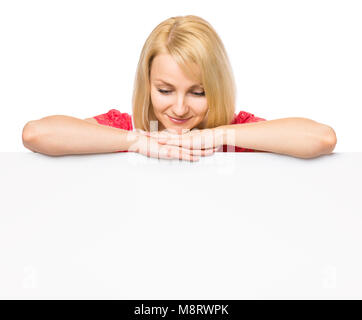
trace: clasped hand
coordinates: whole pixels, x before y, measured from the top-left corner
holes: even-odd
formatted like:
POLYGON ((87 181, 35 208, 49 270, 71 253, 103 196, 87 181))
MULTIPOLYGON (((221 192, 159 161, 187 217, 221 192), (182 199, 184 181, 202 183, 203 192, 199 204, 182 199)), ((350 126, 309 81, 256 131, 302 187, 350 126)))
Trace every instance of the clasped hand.
POLYGON ((213 154, 217 151, 220 151, 224 142, 224 132, 222 129, 215 128, 211 129, 202 129, 184 130, 183 134, 178 134, 176 131, 170 130, 148 132, 138 129, 135 130, 138 136, 135 142, 130 148, 130 151, 141 153, 149 157, 169 159, 178 159, 190 161, 198 161, 200 156, 208 156, 213 154))

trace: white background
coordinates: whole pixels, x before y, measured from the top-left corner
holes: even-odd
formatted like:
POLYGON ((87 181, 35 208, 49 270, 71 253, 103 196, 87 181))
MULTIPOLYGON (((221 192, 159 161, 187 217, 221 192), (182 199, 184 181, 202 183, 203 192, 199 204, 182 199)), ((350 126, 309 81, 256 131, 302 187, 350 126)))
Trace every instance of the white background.
POLYGON ((192 0, 174 1, 81 1, 77 0, 49 1, 33 1, 0 0, 0 106, 1 110, 0 151, 29 151, 22 146, 21 131, 26 122, 50 115, 61 114, 84 118, 104 113, 112 108, 131 113, 131 98, 136 67, 142 47, 148 35, 160 22, 172 16, 192 14, 200 16, 210 22, 222 39, 232 64, 238 91, 236 111, 244 110, 269 120, 287 117, 305 117, 332 126, 336 132, 338 141, 334 152, 361 151, 360 135, 360 119, 362 104, 362 43, 361 39, 362 21, 362 2, 349 0, 337 1, 268 1, 196 1, 192 0))
POLYGON ((187 299, 262 298, 361 298, 361 203, 360 199, 361 153, 346 151, 361 151, 360 117, 362 104, 362 86, 361 1, 53 1, 0 1, 0 104, 2 121, 0 129, 0 185, 0 298, 183 298, 187 299), (238 90, 236 111, 244 110, 269 120, 287 117, 306 117, 331 126, 336 130, 338 142, 333 154, 307 160, 269 153, 219 153, 195 163, 150 159, 138 154, 108 154, 49 157, 23 148, 21 137, 23 127, 27 121, 57 114, 69 115, 83 119, 107 112, 111 108, 130 113, 134 77, 141 49, 148 35, 158 24, 169 17, 188 14, 198 15, 211 23, 223 41, 233 68, 238 90))

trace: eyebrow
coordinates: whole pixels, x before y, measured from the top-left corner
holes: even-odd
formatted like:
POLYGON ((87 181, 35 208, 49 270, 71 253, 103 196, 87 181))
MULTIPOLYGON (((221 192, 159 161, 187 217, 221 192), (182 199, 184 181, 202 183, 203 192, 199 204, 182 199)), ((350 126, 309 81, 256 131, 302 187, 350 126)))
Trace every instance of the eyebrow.
MULTIPOLYGON (((172 87, 173 87, 173 85, 161 79, 155 79, 155 81, 163 82, 163 83, 172 87)), ((202 84, 195 84, 190 87, 190 88, 199 87, 203 88, 202 84)))

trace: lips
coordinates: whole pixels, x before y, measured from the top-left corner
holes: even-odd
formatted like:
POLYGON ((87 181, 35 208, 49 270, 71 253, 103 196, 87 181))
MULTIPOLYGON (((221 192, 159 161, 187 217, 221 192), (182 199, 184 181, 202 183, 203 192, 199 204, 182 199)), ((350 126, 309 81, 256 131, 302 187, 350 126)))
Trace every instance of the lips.
POLYGON ((191 117, 186 119, 180 119, 174 118, 170 116, 168 116, 171 121, 175 123, 184 123, 188 121, 190 118, 191 120, 191 117))

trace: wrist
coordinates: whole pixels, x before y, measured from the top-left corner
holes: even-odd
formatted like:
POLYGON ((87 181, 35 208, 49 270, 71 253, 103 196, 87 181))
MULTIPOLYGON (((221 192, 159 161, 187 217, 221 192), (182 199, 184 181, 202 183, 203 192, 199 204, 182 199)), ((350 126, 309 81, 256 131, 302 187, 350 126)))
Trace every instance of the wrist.
POLYGON ((137 145, 140 135, 141 134, 136 131, 131 131, 125 130, 125 132, 122 132, 122 136, 123 138, 121 143, 123 148, 126 150, 124 151, 133 152, 137 152, 138 150, 137 145))
POLYGON ((220 126, 213 129, 220 133, 218 133, 218 134, 223 145, 227 145, 232 139, 233 136, 234 138, 235 133, 234 129, 229 125, 222 125, 224 126, 220 126))

